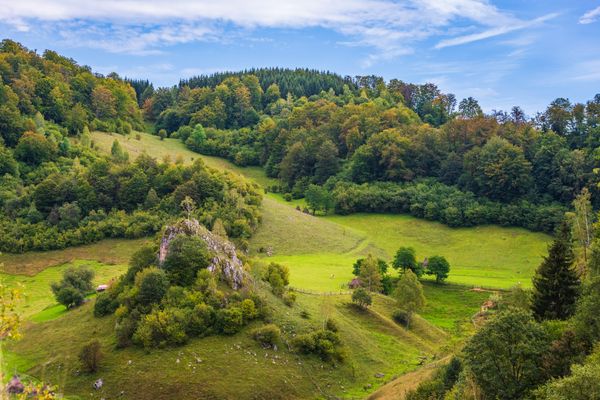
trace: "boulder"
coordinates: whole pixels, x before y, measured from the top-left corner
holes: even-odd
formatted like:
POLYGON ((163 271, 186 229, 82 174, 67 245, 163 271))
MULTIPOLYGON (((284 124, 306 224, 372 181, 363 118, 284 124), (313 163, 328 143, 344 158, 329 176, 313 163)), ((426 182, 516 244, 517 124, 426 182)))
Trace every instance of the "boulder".
POLYGON ((235 245, 226 239, 212 233, 195 219, 184 219, 173 225, 168 226, 165 230, 160 243, 158 259, 159 259, 159 266, 163 264, 168 254, 169 245, 174 238, 180 234, 184 234, 188 236, 198 236, 205 242, 209 251, 213 257, 211 262, 207 269, 211 272, 216 275, 234 289, 238 289, 243 286, 244 280, 246 276, 242 261, 238 258, 235 245))

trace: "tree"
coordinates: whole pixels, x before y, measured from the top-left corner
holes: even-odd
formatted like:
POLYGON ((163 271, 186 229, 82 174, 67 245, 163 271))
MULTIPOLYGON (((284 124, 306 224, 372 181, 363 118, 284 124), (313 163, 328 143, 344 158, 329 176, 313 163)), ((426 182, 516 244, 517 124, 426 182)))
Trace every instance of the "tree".
POLYGON ((198 271, 210 266, 211 258, 205 242, 199 236, 189 236, 181 234, 175 237, 170 243, 167 255, 163 264, 163 267, 173 285, 188 286, 194 282, 198 271))
POLYGON ((547 351, 549 343, 543 328, 533 320, 530 314, 522 310, 511 309, 500 313, 480 329, 469 341, 464 349, 466 363, 472 372, 477 383, 484 393, 486 398, 503 400, 522 399, 531 390, 544 380, 542 361, 543 356, 547 351))
POLYGON ((57 154, 58 149, 55 143, 47 140, 45 136, 34 132, 26 132, 21 137, 15 149, 14 154, 17 159, 27 164, 36 166, 46 161, 54 159, 57 154))
POLYGON ((118 140, 114 140, 112 145, 111 148, 111 154, 113 158, 116 162, 126 162, 129 158, 129 156, 127 152, 123 150, 118 140))
POLYGON ((164 271, 155 267, 150 267, 143 269, 135 275, 134 285, 137 289, 136 297, 136 301, 143 306, 151 306, 151 305, 159 302, 167 292, 170 285, 169 280, 164 271))
POLYGON ((376 258, 369 254, 365 260, 361 263, 360 268, 359 276, 361 283, 368 291, 373 292, 380 292, 382 289, 382 278, 378 262, 376 258))
POLYGON ((185 143, 191 149, 197 152, 201 152, 204 144, 207 138, 205 130, 201 124, 196 124, 192 132, 188 138, 185 143))
POLYGON ((548 253, 538 268, 533 279, 534 289, 532 299, 532 310, 537 320, 554 319, 568 319, 574 312, 579 290, 580 282, 577 275, 572 266, 574 258, 570 228, 567 222, 563 221, 557 232, 555 239, 549 248, 548 253))
POLYGON ((522 149, 510 143, 505 139, 494 136, 482 147, 476 147, 466 154, 464 160, 464 173, 460 179, 467 188, 479 194, 495 200, 510 201, 526 193, 531 187, 531 163, 526 159, 522 149))
POLYGON ((83 346, 79 355, 79 359, 86 371, 92 373, 97 371, 100 365, 103 355, 100 342, 96 338, 83 346))
POLYGON ((426 302, 422 286, 417 277, 411 270, 407 270, 401 277, 397 284, 396 288, 393 294, 398 304, 399 308, 406 312, 408 317, 407 323, 407 327, 409 326, 412 314, 422 309, 426 302))
POLYGON ((598 310, 600 310, 600 277, 595 277, 585 284, 583 288, 582 293, 577 303, 576 312, 572 319, 574 330, 578 338, 584 341, 584 342, 590 350, 594 344, 600 340, 600 318, 598 318, 598 310))
POLYGON ((575 212, 570 215, 572 223, 573 233, 582 248, 585 262, 587 263, 587 255, 593 236, 593 212, 590 199, 591 195, 588 189, 585 187, 573 202, 573 205, 575 212))
POLYGON ((459 114, 464 118, 471 119, 483 115, 481 108, 478 103, 477 100, 472 97, 469 97, 462 100, 459 104, 459 114))
POLYGON ((308 207, 313 210, 313 215, 318 211, 323 211, 326 215, 328 211, 333 207, 333 199, 331 193, 324 187, 316 185, 311 184, 308 188, 305 193, 305 197, 308 207))
POLYGON ((392 266, 396 269, 402 268, 403 272, 406 272, 407 269, 409 269, 416 273, 417 265, 414 248, 410 247, 401 247, 397 250, 392 266))
POLYGON ((352 301, 362 308, 366 308, 372 304, 372 298, 368 291, 363 288, 357 288, 357 289, 353 291, 352 297, 352 301))
POLYGON ((90 269, 85 267, 80 268, 70 268, 65 271, 61 281, 52 283, 51 286, 52 291, 57 301, 61 304, 68 308, 75 307, 81 305, 85 299, 85 295, 93 289, 93 285, 92 281, 95 273, 90 269))
POLYGON ((448 277, 450 269, 450 265, 446 259, 442 256, 433 256, 428 259, 426 274, 431 275, 435 275, 436 281, 437 283, 441 283, 448 277))

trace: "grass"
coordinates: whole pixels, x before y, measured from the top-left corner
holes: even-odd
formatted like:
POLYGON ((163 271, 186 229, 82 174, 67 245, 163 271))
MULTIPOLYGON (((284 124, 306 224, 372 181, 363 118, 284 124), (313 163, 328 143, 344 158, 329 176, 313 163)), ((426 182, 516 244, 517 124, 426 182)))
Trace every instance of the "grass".
POLYGON ((4 284, 10 287, 20 287, 23 296, 23 300, 19 306, 19 310, 24 318, 39 322, 55 318, 61 315, 65 312, 65 306, 57 305, 50 288, 51 283, 60 280, 64 271, 70 267, 78 267, 85 266, 91 268, 95 273, 94 285, 105 283, 117 276, 121 275, 127 268, 123 265, 108 265, 93 261, 78 260, 57 266, 46 268, 41 272, 34 276, 12 275, 13 274, 0 273, 0 278, 4 284))
POLYGON ((37 251, 20 254, 0 254, 0 271, 9 274, 14 274, 32 276, 42 271, 48 267, 66 263, 78 260, 84 260, 97 261, 104 264, 126 264, 129 260, 132 253, 150 239, 107 239, 96 243, 59 250, 55 250, 42 252, 37 251))
POLYGON ((9 367, 58 384, 65 392, 78 398, 116 398, 123 390, 125 398, 148 399, 173 398, 266 399, 299 399, 325 397, 361 398, 368 394, 364 387, 378 387, 395 376, 416 369, 420 356, 441 357, 440 349, 447 336, 424 320, 419 320, 409 332, 395 324, 384 314, 393 306, 388 298, 377 296, 373 310, 363 311, 349 304, 349 296, 319 296, 298 294, 297 304, 290 308, 271 295, 267 295, 274 321, 283 329, 288 339, 295 333, 308 332, 321 325, 324 318, 330 317, 336 321, 345 346, 347 361, 336 367, 309 356, 299 356, 289 351, 283 342, 277 351, 263 349, 248 337, 252 326, 233 336, 215 336, 191 340, 185 347, 154 350, 148 353, 138 348, 114 349, 114 317, 93 318, 91 302, 64 314, 60 318, 41 323, 29 323, 25 329, 23 339, 9 345, 9 367), (102 344, 105 355, 100 371, 94 374, 79 373, 77 355, 82 346, 92 339, 98 339, 102 344), (100 391, 91 393, 91 384, 101 376, 106 386, 100 391), (303 309, 311 315, 309 320, 301 318, 300 313, 303 309), (384 378, 375 378, 376 373, 385 373, 384 378), (421 332, 433 332, 423 336, 421 332))

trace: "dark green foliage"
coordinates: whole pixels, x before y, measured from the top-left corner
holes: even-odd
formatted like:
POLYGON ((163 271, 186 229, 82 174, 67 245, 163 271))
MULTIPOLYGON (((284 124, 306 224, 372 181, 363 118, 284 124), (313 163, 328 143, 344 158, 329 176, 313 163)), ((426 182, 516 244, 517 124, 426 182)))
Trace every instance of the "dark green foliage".
POLYGON ((600 318, 598 318, 598 310, 600 310, 600 276, 592 279, 584 285, 581 295, 577 303, 575 315, 573 317, 573 327, 578 339, 582 340, 586 345, 587 349, 591 349, 594 344, 600 340, 600 318))
POLYGON ((342 362, 344 359, 344 354, 340 337, 336 332, 329 329, 324 329, 296 336, 292 341, 292 347, 298 352, 302 354, 314 354, 321 358, 323 361, 336 362, 342 362))
POLYGON ((406 400, 442 400, 445 398, 445 394, 452 388, 457 381, 462 369, 462 362, 454 356, 449 363, 449 364, 441 368, 434 374, 433 378, 422 383, 414 390, 407 393, 406 400))
POLYGON ((86 371, 91 373, 95 372, 99 369, 103 354, 99 340, 92 340, 87 344, 83 346, 79 355, 79 359, 83 366, 86 371))
POLYGON ((354 290, 352 294, 352 301, 360 307, 362 308, 366 308, 372 304, 372 298, 368 291, 363 288, 359 288, 355 290, 354 290))
POLYGON ((149 245, 141 246, 137 251, 133 253, 129 262, 129 267, 126 273, 123 278, 123 282, 127 284, 133 283, 137 273, 146 268, 156 264, 158 260, 157 255, 157 251, 153 247, 149 245))
POLYGON ((216 316, 216 327, 218 331, 224 334, 233 334, 239 332, 243 326, 244 323, 242 310, 238 307, 231 307, 217 311, 216 316))
POLYGON ((93 290, 93 285, 92 281, 94 276, 94 272, 88 268, 82 267, 80 268, 69 268, 63 273, 63 277, 61 281, 52 283, 51 286, 52 291, 57 301, 68 308, 75 307, 83 303, 86 294, 93 290))
MULTIPOLYGON (((377 258, 377 260, 376 260, 379 272, 382 276, 386 274, 388 266, 385 260, 381 259, 382 258, 377 258)), ((361 267, 364 263, 366 260, 366 258, 361 258, 356 260, 356 261, 353 265, 353 274, 356 276, 360 275, 360 271, 361 267)))
POLYGON ((538 268, 533 279, 534 289, 532 299, 532 309, 537 320, 552 319, 566 319, 574 313, 580 284, 579 279, 573 268, 574 257, 570 227, 565 221, 560 227, 553 242, 549 247, 548 254, 538 268))
POLYGON ((283 294, 282 299, 284 303, 285 304, 289 307, 291 307, 295 304, 297 296, 296 295, 294 292, 287 292, 283 294))
POLYGON ((211 259, 205 243, 201 238, 194 236, 179 235, 169 243, 168 253, 163 265, 163 267, 167 274, 171 283, 182 286, 189 286, 195 281, 198 271, 207 267, 210 263, 211 259))
POLYGON ((410 313, 406 311, 398 309, 393 312, 391 316, 394 321, 399 324, 405 327, 409 327, 410 323, 411 317, 410 313))
POLYGON ((548 338, 540 325, 535 322, 527 312, 520 310, 510 310, 500 313, 485 325, 469 340, 464 350, 466 363, 472 372, 477 383, 486 397, 492 399, 509 400, 522 398, 544 380, 543 357, 549 346, 548 338))
POLYGON ((188 338, 185 331, 186 321, 185 313, 181 310, 176 308, 167 308, 163 310, 156 309, 142 318, 133 336, 133 341, 142 345, 146 348, 159 347, 164 347, 168 345, 181 345, 187 342, 188 338))
POLYGON ((137 293, 135 298, 137 303, 145 306, 149 306, 160 301, 166 293, 169 287, 169 279, 163 270, 153 267, 149 267, 138 272, 135 277, 135 286, 137 289, 137 293))
POLYGON ((20 139, 14 151, 15 158, 18 160, 30 165, 38 165, 46 161, 51 161, 56 157, 58 150, 56 144, 50 141, 43 135, 33 132, 26 132, 20 139))
POLYGON ((446 259, 442 256, 433 256, 428 259, 426 270, 425 273, 429 275, 434 275, 437 283, 441 283, 448 277, 450 269, 450 265, 446 259))
POLYGON ((108 292, 103 292, 98 295, 95 302, 94 307, 94 317, 100 317, 108 315, 113 314, 119 305, 117 300, 108 292))
POLYGON ((392 265, 396 270, 401 268, 404 272, 406 269, 410 269, 415 272, 417 265, 414 248, 410 247, 400 247, 397 251, 394 258, 392 265))
POLYGON ((278 326, 274 324, 269 324, 262 327, 254 329, 251 334, 254 340, 255 340, 263 346, 270 347, 277 343, 280 337, 281 332, 278 326))

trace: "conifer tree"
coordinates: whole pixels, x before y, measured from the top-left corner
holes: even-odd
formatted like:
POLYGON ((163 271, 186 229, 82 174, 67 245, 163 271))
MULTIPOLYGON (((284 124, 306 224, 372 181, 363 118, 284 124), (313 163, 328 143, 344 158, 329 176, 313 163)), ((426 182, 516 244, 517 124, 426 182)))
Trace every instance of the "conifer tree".
POLYGON ((549 247, 548 254, 538 268, 533 279, 534 290, 532 301, 532 310, 537 320, 558 319, 564 320, 571 316, 574 312, 580 284, 579 278, 573 268, 574 257, 570 227, 567 222, 563 222, 558 229, 555 240, 549 247))

